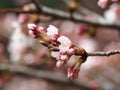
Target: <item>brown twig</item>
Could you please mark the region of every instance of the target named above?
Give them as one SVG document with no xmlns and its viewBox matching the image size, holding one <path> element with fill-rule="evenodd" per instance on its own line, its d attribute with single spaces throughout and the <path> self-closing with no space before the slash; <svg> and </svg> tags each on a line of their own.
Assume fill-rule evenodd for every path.
<svg viewBox="0 0 120 90">
<path fill-rule="evenodd" d="M 0 70 L 3 71 L 9 71 L 10 72 L 23 74 L 35 77 L 44 79 L 50 81 L 57 83 L 66 84 L 67 85 L 71 85 L 75 86 L 80 87 L 86 90 L 91 90 L 91 88 L 87 85 L 77 81 L 71 81 L 62 75 L 61 75 L 57 73 L 48 71 L 38 70 L 25 66 L 19 65 L 8 64 L 0 63 Z"/>
<path fill-rule="evenodd" d="M 39 13 L 36 11 L 25 11 L 19 8 L 9 8 L 5 9 L 0 9 L 0 14 L 9 13 L 31 13 L 29 14 Z"/>
<path fill-rule="evenodd" d="M 82 48 L 76 47 L 77 51 L 77 52 L 74 54 L 78 56 L 85 55 L 88 57 L 91 56 L 109 56 L 117 54 L 120 54 L 120 50 L 112 50 L 105 52 L 93 52 L 89 53 L 87 52 Z M 58 51 L 60 50 L 56 47 L 52 47 L 48 45 L 48 47 L 46 44 L 39 42 L 41 44 L 46 47 L 47 47 L 52 51 Z M 82 51 L 83 53 L 84 54 L 81 53 Z"/>
<path fill-rule="evenodd" d="M 81 48 L 77 47 L 76 50 L 77 48 L 77 53 L 76 51 L 75 55 L 80 56 L 85 54 L 87 57 L 92 56 L 109 56 L 117 54 L 120 54 L 120 50 L 112 50 L 105 52 L 90 52 L 92 53 L 85 52 L 85 50 Z M 46 44 L 39 42 L 41 44 L 46 47 L 49 47 L 50 50 L 53 51 L 58 51 L 60 50 L 56 47 L 52 47 L 48 45 L 49 46 L 46 46 Z M 82 51 L 83 53 L 84 54 L 81 53 Z"/>
<path fill-rule="evenodd" d="M 98 52 L 88 53 L 88 56 L 109 56 L 117 54 L 120 54 L 120 50 L 109 50 L 111 51 L 103 52 Z"/>
</svg>

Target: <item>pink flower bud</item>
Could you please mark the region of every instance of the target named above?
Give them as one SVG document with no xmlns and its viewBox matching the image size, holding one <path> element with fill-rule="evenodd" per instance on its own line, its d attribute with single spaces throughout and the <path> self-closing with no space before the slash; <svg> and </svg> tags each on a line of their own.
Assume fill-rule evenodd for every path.
<svg viewBox="0 0 120 90">
<path fill-rule="evenodd" d="M 69 68 L 68 71 L 67 77 L 71 79 L 74 79 L 78 77 L 78 73 L 80 69 L 75 69 L 73 65 L 72 67 Z"/>
<path fill-rule="evenodd" d="M 43 27 L 38 27 L 34 24 L 28 24 L 29 31 L 30 35 L 31 35 L 35 38 L 41 37 L 40 36 L 40 34 L 44 34 L 45 32 Z"/>
<path fill-rule="evenodd" d="M 68 71 L 68 73 L 67 77 L 71 79 L 74 79 L 78 77 L 78 73 L 80 69 L 81 62 L 78 62 L 76 63 L 69 68 L 68 69 L 67 73 Z"/>
<path fill-rule="evenodd" d="M 57 41 L 60 42 L 59 48 L 60 50 L 60 52 L 65 52 L 69 49 L 72 44 L 71 40 L 65 36 L 62 36 L 58 38 Z"/>
<path fill-rule="evenodd" d="M 44 31 L 44 28 L 42 27 L 37 27 L 37 30 L 40 32 Z"/>
<path fill-rule="evenodd" d="M 31 23 L 32 24 L 28 24 L 28 29 L 33 30 L 37 27 L 36 25 Z"/>
</svg>

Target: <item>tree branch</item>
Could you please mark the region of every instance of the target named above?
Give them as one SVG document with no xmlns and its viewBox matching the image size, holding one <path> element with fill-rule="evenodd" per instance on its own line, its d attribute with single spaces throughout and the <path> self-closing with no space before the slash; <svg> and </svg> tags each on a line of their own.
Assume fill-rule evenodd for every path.
<svg viewBox="0 0 120 90">
<path fill-rule="evenodd" d="M 98 52 L 88 53 L 88 56 L 108 56 L 118 54 L 120 54 L 120 50 L 109 50 L 111 51 L 103 52 Z"/>
<path fill-rule="evenodd" d="M 75 86 L 80 87 L 86 90 L 91 90 L 93 89 L 89 87 L 89 86 L 77 81 L 72 81 L 68 79 L 62 75 L 59 74 L 54 72 L 46 71 L 39 70 L 33 69 L 32 68 L 21 65 L 16 65 L 10 64 L 0 63 L 0 70 L 3 71 L 9 71 L 10 72 L 23 74 L 35 77 L 44 79 L 50 81 L 57 83 L 66 84 L 67 85 L 71 85 Z"/>
<path fill-rule="evenodd" d="M 118 23 L 116 24 L 107 22 L 104 18 L 99 16 L 96 14 L 92 12 L 91 12 L 86 9 L 82 7 L 80 8 L 85 10 L 82 10 L 87 13 L 92 13 L 89 15 L 93 14 L 92 15 L 94 14 L 95 16 L 96 18 L 97 15 L 97 18 L 94 19 L 96 20 L 91 20 L 85 19 L 87 18 L 79 14 L 75 13 L 74 12 L 71 17 L 71 14 L 71 13 L 66 11 L 54 9 L 49 7 L 49 8 L 45 6 L 43 6 L 39 4 L 38 3 L 37 1 L 39 0 L 32 0 L 32 2 L 36 5 L 38 6 L 36 7 L 40 9 L 37 9 L 42 11 L 39 11 L 43 14 L 49 15 L 54 17 L 54 18 L 66 20 L 71 20 L 77 22 L 81 22 L 86 23 L 95 27 L 102 27 L 100 26 L 104 27 L 108 27 L 111 28 L 120 29 L 120 24 Z"/>
<path fill-rule="evenodd" d="M 79 55 L 80 57 L 82 54 L 81 54 L 81 51 L 83 52 L 83 54 L 87 54 L 87 56 L 111 56 L 111 55 L 120 54 L 120 50 L 111 50 L 106 52 L 91 52 L 91 53 L 89 53 L 87 52 L 85 53 L 83 52 L 84 50 L 81 48 L 78 47 L 76 49 L 77 49 L 77 52 L 75 53 L 75 55 Z M 52 47 L 50 46 L 49 45 L 47 46 L 44 43 L 41 42 L 38 42 L 41 43 L 43 46 L 48 47 L 51 51 L 59 51 L 59 49 L 57 47 Z M 81 49 L 81 50 L 80 49 Z M 80 51 L 79 51 L 80 50 Z"/>
<path fill-rule="evenodd" d="M 30 14 L 34 13 L 48 15 L 58 19 L 69 20 L 71 20 L 75 22 L 80 22 L 85 23 L 91 25 L 95 27 L 103 27 L 114 28 L 119 30 L 120 28 L 120 24 L 110 23 L 109 23 L 103 18 L 97 18 L 96 20 L 92 20 L 92 21 L 87 19 L 83 16 L 77 13 L 73 13 L 72 15 L 73 15 L 71 19 L 71 14 L 69 12 L 61 10 L 55 9 L 49 7 L 49 8 L 45 6 L 40 6 L 42 5 L 39 6 L 40 8 L 39 12 L 38 10 L 34 11 L 25 11 L 21 9 L 17 8 L 5 9 L 0 9 L 0 13 L 9 13 L 7 12 L 16 13 L 30 13 Z"/>
<path fill-rule="evenodd" d="M 66 20 L 71 20 L 77 22 L 81 22 L 86 23 L 93 26 L 98 27 L 102 27 L 100 26 L 105 27 L 120 29 L 120 24 L 111 24 L 107 22 L 103 19 L 101 18 L 96 19 L 98 20 L 93 20 L 91 21 L 87 19 L 83 16 L 79 15 L 81 14 L 73 13 L 72 15 L 73 15 L 71 19 L 71 15 L 69 12 L 67 12 L 60 10 L 50 8 L 43 6 L 41 6 L 41 8 L 42 12 L 40 13 L 52 16 L 55 18 Z"/>
<path fill-rule="evenodd" d="M 10 8 L 6 9 L 0 9 L 0 14 L 9 13 L 27 13 L 31 14 L 38 13 L 37 11 L 25 11 L 19 8 Z"/>
</svg>

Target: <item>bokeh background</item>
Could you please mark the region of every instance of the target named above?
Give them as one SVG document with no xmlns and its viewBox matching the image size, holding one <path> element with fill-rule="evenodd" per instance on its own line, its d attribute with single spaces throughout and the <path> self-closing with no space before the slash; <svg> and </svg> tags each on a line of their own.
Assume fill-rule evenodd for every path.
<svg viewBox="0 0 120 90">
<path fill-rule="evenodd" d="M 89 25 L 85 23 L 77 22 L 70 20 L 65 20 L 54 18 L 48 15 L 38 14 L 34 13 L 34 14 L 27 13 L 5 12 L 3 13 L 1 10 L 9 9 L 13 9 L 30 10 L 36 10 L 36 6 L 29 0 L 0 0 L 0 64 L 1 62 L 0 69 L 0 90 L 120 90 L 120 55 L 113 55 L 109 57 L 88 57 L 87 61 L 82 64 L 79 74 L 78 78 L 72 81 L 67 79 L 66 75 L 67 67 L 58 68 L 55 66 L 56 60 L 50 56 L 50 52 L 47 48 L 41 45 L 34 39 L 28 34 L 28 30 L 27 25 L 29 23 L 34 23 L 43 27 L 46 28 L 51 24 L 56 26 L 60 30 L 61 34 L 69 37 L 76 46 L 82 47 L 88 52 L 102 51 L 106 51 L 120 49 L 120 29 L 116 29 L 107 27 L 96 27 Z M 105 20 L 112 24 L 112 23 L 116 24 L 120 22 L 120 8 L 119 3 L 112 5 L 105 9 L 101 9 L 101 8 L 97 6 L 97 0 L 79 0 L 78 7 L 76 11 L 84 16 L 90 20 L 94 19 L 95 15 L 87 15 L 86 13 L 82 13 L 81 6 L 105 18 Z M 65 11 L 70 10 L 65 3 L 66 1 L 60 0 L 37 0 L 39 4 L 45 5 L 45 6 Z M 43 76 L 39 77 L 29 74 L 28 68 L 28 73 L 28 74 L 22 72 L 27 71 L 24 67 L 26 67 L 42 72 Z M 4 70 L 2 64 L 12 64 L 13 72 L 12 69 Z M 76 58 L 77 57 L 73 57 L 69 62 L 69 64 L 73 63 Z M 15 68 L 19 71 L 18 73 L 13 69 Z M 48 77 L 55 77 L 57 80 L 50 78 Z M 73 0 L 68 0 L 67 2 L 71 2 Z M 30 72 L 37 73 L 31 70 Z M 21 66 L 20 70 L 18 66 Z M 5 66 L 9 69 L 10 67 Z"/>
</svg>

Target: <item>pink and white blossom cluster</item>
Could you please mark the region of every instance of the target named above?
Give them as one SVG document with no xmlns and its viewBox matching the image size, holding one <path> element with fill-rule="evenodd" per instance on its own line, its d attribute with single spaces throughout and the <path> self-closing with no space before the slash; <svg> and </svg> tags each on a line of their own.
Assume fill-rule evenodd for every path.
<svg viewBox="0 0 120 90">
<path fill-rule="evenodd" d="M 35 38 L 41 39 L 39 40 L 41 41 L 50 48 L 50 47 L 54 48 L 55 47 L 60 51 L 51 51 L 51 56 L 55 58 L 56 58 L 57 61 L 56 64 L 57 67 L 60 67 L 66 64 L 67 64 L 68 60 L 72 57 L 71 56 L 75 54 L 76 50 L 75 46 L 73 45 L 71 40 L 68 37 L 64 36 L 60 36 L 59 30 L 54 26 L 53 25 L 49 25 L 49 26 L 46 31 L 45 31 L 43 27 L 39 27 L 34 24 L 28 24 L 28 27 L 30 35 L 34 37 Z M 79 70 L 80 70 L 80 65 L 82 64 L 81 61 L 78 60 L 77 63 L 69 67 L 68 72 L 68 78 L 75 79 L 73 78 L 77 78 Z"/>
<path fill-rule="evenodd" d="M 61 44 L 58 45 L 59 51 L 60 52 L 56 52 L 52 51 L 51 55 L 57 59 L 56 67 L 57 65 L 57 67 L 61 67 L 62 65 L 66 64 L 66 63 L 75 52 L 75 50 L 73 46 L 72 48 L 72 43 L 70 39 L 65 36 L 61 36 L 56 40 Z"/>
</svg>

